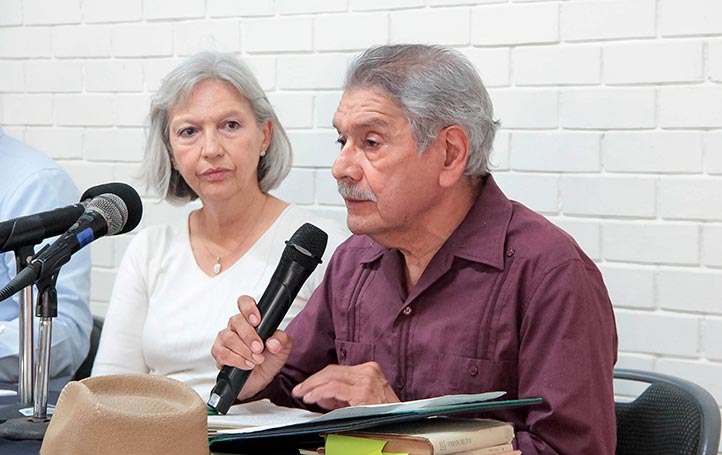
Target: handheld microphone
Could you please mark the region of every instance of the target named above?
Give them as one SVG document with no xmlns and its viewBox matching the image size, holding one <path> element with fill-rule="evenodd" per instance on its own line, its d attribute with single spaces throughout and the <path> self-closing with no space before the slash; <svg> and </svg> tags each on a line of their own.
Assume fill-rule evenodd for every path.
<svg viewBox="0 0 722 455">
<path fill-rule="evenodd" d="M 83 213 L 69 229 L 52 244 L 47 245 L 36 254 L 34 259 L 9 282 L 0 292 L 0 301 L 4 300 L 27 286 L 52 275 L 63 265 L 68 262 L 73 254 L 97 238 L 107 235 L 113 235 L 129 231 L 136 227 L 142 215 L 142 203 L 136 191 L 130 186 L 120 183 L 116 183 L 106 186 L 113 189 L 112 193 L 103 193 L 89 201 Z"/>
<path fill-rule="evenodd" d="M 275 332 L 303 284 L 320 262 L 326 247 L 328 238 L 326 233 L 312 224 L 304 223 L 292 236 L 287 242 L 279 263 L 267 287 L 257 305 L 261 316 L 261 321 L 256 329 L 258 334 L 264 342 Z M 253 370 L 245 370 L 225 365 L 217 375 L 217 382 L 211 393 L 208 405 L 212 410 L 222 414 L 226 414 Z"/>
</svg>

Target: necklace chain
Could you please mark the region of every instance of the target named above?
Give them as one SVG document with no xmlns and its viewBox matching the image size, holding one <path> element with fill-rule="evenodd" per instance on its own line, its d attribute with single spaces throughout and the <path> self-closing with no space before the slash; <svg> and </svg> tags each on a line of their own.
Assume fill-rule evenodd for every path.
<svg viewBox="0 0 722 455">
<path fill-rule="evenodd" d="M 225 255 L 219 256 L 212 252 L 206 243 L 203 244 L 205 250 L 209 253 L 211 257 L 215 257 L 215 262 L 212 267 L 213 272 L 217 275 L 221 273 L 223 267 L 222 265 L 222 261 L 236 253 L 247 243 L 247 239 L 253 234 L 261 220 L 261 216 L 265 208 L 268 196 L 265 196 L 263 204 L 256 218 L 256 221 L 246 237 L 227 253 Z"/>
</svg>

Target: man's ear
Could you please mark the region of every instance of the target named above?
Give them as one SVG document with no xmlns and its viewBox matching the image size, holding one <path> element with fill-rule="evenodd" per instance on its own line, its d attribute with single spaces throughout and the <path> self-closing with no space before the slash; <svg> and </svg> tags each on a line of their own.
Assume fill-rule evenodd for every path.
<svg viewBox="0 0 722 455">
<path fill-rule="evenodd" d="M 442 130 L 439 137 L 444 155 L 443 166 L 439 178 L 439 183 L 442 187 L 447 188 L 456 184 L 463 175 L 468 160 L 469 144 L 468 135 L 464 129 L 456 125 L 452 125 Z"/>
</svg>

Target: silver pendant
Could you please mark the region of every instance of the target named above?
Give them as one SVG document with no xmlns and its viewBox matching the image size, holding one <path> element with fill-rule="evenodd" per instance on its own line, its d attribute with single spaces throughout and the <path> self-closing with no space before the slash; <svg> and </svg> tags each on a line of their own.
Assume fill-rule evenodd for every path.
<svg viewBox="0 0 722 455">
<path fill-rule="evenodd" d="M 219 257 L 216 258 L 216 262 L 213 266 L 213 271 L 215 274 L 219 274 L 221 271 L 221 258 Z"/>
</svg>

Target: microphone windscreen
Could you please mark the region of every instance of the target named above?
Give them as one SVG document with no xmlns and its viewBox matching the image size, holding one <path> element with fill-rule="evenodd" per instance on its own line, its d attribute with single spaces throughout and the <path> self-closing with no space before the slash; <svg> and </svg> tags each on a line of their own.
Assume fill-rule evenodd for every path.
<svg viewBox="0 0 722 455">
<path fill-rule="evenodd" d="M 135 189 L 129 185 L 121 182 L 113 182 L 92 187 L 85 191 L 81 197 L 81 202 L 101 195 L 110 193 L 115 195 L 122 199 L 127 209 L 127 219 L 124 225 L 118 234 L 126 233 L 138 226 L 142 217 L 143 208 L 140 197 Z"/>
<path fill-rule="evenodd" d="M 286 243 L 287 246 L 282 255 L 282 260 L 298 262 L 307 268 L 312 270 L 321 262 L 321 258 L 327 246 L 328 236 L 324 231 L 309 223 L 306 223 L 298 229 Z"/>
</svg>

